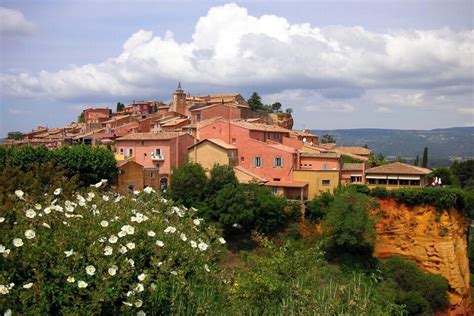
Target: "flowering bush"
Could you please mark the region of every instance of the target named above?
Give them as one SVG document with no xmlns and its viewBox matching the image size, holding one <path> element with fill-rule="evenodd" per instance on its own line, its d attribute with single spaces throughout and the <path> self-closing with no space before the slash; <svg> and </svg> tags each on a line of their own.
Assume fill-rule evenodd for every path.
<svg viewBox="0 0 474 316">
<path fill-rule="evenodd" d="M 64 196 L 60 187 L 46 195 L 42 201 L 32 201 L 21 189 L 14 192 L 17 202 L 8 209 L 0 208 L 0 306 L 1 312 L 11 311 L 15 314 L 73 314 L 130 313 L 142 315 L 151 311 L 155 313 L 206 313 L 216 303 L 212 291 L 218 292 L 222 284 L 216 274 L 216 262 L 225 242 L 214 228 L 206 226 L 203 221 L 195 216 L 195 209 L 174 206 L 149 188 L 128 198 L 99 191 L 105 180 L 85 191 L 71 196 Z"/>
</svg>

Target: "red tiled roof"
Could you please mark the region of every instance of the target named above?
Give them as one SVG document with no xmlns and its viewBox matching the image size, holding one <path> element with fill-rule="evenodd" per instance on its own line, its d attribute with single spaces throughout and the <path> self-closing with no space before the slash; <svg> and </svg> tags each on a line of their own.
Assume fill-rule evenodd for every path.
<svg viewBox="0 0 474 316">
<path fill-rule="evenodd" d="M 218 117 L 210 118 L 211 119 L 204 120 L 190 124 L 184 126 L 181 128 L 198 128 L 206 126 L 223 119 L 222 115 Z"/>
<path fill-rule="evenodd" d="M 117 139 L 117 141 L 128 140 L 166 140 L 173 139 L 180 136 L 187 134 L 183 132 L 161 132 L 155 133 L 149 132 L 151 133 L 134 133 L 126 135 Z"/>
<path fill-rule="evenodd" d="M 348 153 L 362 156 L 367 155 L 369 155 L 373 152 L 369 149 L 364 147 L 349 147 L 342 146 L 335 148 L 335 149 L 340 151 L 344 153 Z"/>
<path fill-rule="evenodd" d="M 216 145 L 225 149 L 236 149 L 238 148 L 234 146 L 223 141 L 219 139 L 204 139 L 195 144 L 191 145 L 193 146 L 188 147 L 188 149 L 192 148 L 202 143 L 207 141 L 215 144 Z"/>
<path fill-rule="evenodd" d="M 433 172 L 429 169 L 398 162 L 394 162 L 396 163 L 392 163 L 380 166 L 367 169 L 366 174 L 397 174 L 418 175 L 427 175 Z"/>
<path fill-rule="evenodd" d="M 291 187 L 302 188 L 308 185 L 308 183 L 306 182 L 287 181 L 286 181 L 270 181 L 264 184 L 267 186 L 278 187 Z"/>
<path fill-rule="evenodd" d="M 231 124 L 239 126 L 250 130 L 254 130 L 270 132 L 276 132 L 289 133 L 292 131 L 285 128 L 275 125 L 271 125 L 259 123 L 252 123 L 244 121 L 238 120 L 234 120 L 230 122 L 232 123 Z"/>
<path fill-rule="evenodd" d="M 268 182 L 268 180 L 263 177 L 256 174 L 241 166 L 235 166 L 234 169 L 243 173 L 251 177 L 260 182 Z M 238 173 L 236 173 L 236 175 L 240 182 L 242 181 L 239 178 Z"/>
</svg>

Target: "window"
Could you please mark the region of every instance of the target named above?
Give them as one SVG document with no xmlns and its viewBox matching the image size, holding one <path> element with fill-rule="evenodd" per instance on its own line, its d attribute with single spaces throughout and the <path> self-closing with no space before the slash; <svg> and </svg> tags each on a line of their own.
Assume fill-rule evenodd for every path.
<svg viewBox="0 0 474 316">
<path fill-rule="evenodd" d="M 188 134 L 192 134 L 191 135 L 193 134 L 193 129 L 192 128 L 188 128 Z"/>
<path fill-rule="evenodd" d="M 272 193 L 276 195 L 278 192 L 278 188 L 276 187 L 272 187 Z"/>
<path fill-rule="evenodd" d="M 397 185 L 398 184 L 398 180 L 396 179 L 389 179 L 388 182 L 389 185 Z"/>
<path fill-rule="evenodd" d="M 283 158 L 279 156 L 278 156 L 274 158 L 274 167 L 283 167 Z"/>
<path fill-rule="evenodd" d="M 143 146 L 144 145 L 144 141 L 141 141 L 141 145 Z"/>
<path fill-rule="evenodd" d="M 351 176 L 351 182 L 354 183 L 358 183 L 362 182 L 362 177 L 360 176 Z"/>
<path fill-rule="evenodd" d="M 420 184 L 420 180 L 410 180 L 410 185 L 417 186 L 421 185 Z"/>
<path fill-rule="evenodd" d="M 157 148 L 156 147 L 154 154 L 156 156 L 161 156 L 161 149 Z"/>
<path fill-rule="evenodd" d="M 328 170 L 329 168 L 328 164 L 323 164 L 323 170 Z"/>
<path fill-rule="evenodd" d="M 282 133 L 278 132 L 276 133 L 275 134 L 275 139 L 280 140 L 281 140 L 282 136 L 281 138 L 281 134 Z"/>
<path fill-rule="evenodd" d="M 330 180 L 322 180 L 322 185 L 325 186 L 329 186 L 330 184 Z"/>
<path fill-rule="evenodd" d="M 254 157 L 254 167 L 258 168 L 262 167 L 263 162 L 261 157 Z"/>
<path fill-rule="evenodd" d="M 196 120 L 199 122 L 201 119 L 201 114 L 197 114 L 196 116 Z"/>
<path fill-rule="evenodd" d="M 243 157 L 242 155 L 240 161 L 243 162 L 245 161 L 244 155 Z"/>
<path fill-rule="evenodd" d="M 123 147 L 122 149 L 121 147 L 119 151 L 122 156 L 124 152 L 124 151 Z"/>
<path fill-rule="evenodd" d="M 279 178 L 273 178 L 273 181 L 281 181 L 281 179 Z"/>
<path fill-rule="evenodd" d="M 399 180 L 401 186 L 402 185 L 409 185 L 409 180 Z"/>
<path fill-rule="evenodd" d="M 387 184 L 387 180 L 385 179 L 379 179 L 378 182 L 378 184 Z"/>
<path fill-rule="evenodd" d="M 147 155 L 148 154 L 144 153 L 144 157 L 147 157 Z"/>
<path fill-rule="evenodd" d="M 155 177 L 155 176 L 154 172 L 150 172 L 150 179 L 154 179 Z"/>
<path fill-rule="evenodd" d="M 131 147 L 129 150 L 129 156 L 132 157 L 133 155 L 133 150 Z"/>
<path fill-rule="evenodd" d="M 232 144 L 236 144 L 236 138 L 232 138 Z"/>
<path fill-rule="evenodd" d="M 134 185 L 130 185 L 129 184 L 128 189 L 133 192 L 135 188 Z"/>
<path fill-rule="evenodd" d="M 376 184 L 376 179 L 368 179 L 368 183 L 371 184 Z"/>
</svg>

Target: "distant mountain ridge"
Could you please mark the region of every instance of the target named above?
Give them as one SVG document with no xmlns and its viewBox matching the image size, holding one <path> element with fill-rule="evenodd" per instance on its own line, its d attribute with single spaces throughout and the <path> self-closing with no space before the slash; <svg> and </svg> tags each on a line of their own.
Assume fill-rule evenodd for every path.
<svg viewBox="0 0 474 316">
<path fill-rule="evenodd" d="M 410 162 L 414 160 L 417 155 L 422 156 L 424 146 L 429 148 L 430 167 L 450 166 L 453 160 L 458 159 L 474 159 L 474 127 L 454 127 L 450 128 L 427 130 L 407 130 L 367 128 L 357 129 L 314 130 L 317 135 L 330 134 L 334 136 L 338 145 L 351 146 L 362 146 L 366 145 L 373 150 L 375 154 L 382 154 L 387 157 L 394 157 L 399 156 Z"/>
</svg>

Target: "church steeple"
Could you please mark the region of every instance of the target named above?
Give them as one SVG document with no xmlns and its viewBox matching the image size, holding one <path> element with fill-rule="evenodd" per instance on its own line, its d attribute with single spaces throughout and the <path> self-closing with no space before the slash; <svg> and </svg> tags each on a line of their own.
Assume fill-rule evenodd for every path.
<svg viewBox="0 0 474 316">
<path fill-rule="evenodd" d="M 178 85 L 178 86 L 176 90 L 176 91 L 181 90 L 182 92 L 181 84 L 179 80 Z"/>
<path fill-rule="evenodd" d="M 184 115 L 185 114 L 186 104 L 186 95 L 182 89 L 180 81 L 179 80 L 177 88 L 173 94 L 173 101 L 170 110 L 171 111 L 177 112 Z"/>
</svg>

